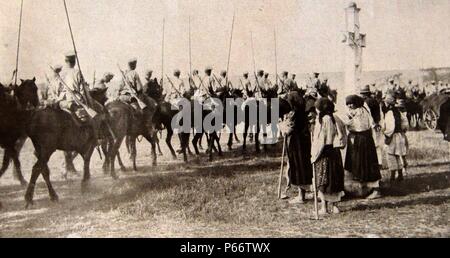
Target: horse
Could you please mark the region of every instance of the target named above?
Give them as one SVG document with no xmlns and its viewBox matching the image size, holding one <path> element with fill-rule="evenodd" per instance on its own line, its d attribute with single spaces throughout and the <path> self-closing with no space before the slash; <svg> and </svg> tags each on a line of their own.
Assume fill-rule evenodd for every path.
<svg viewBox="0 0 450 258">
<path fill-rule="evenodd" d="M 37 93 L 38 89 L 36 85 L 36 78 L 29 80 L 21 80 L 20 86 L 12 85 L 9 89 L 0 84 L 0 146 L 5 149 L 2 166 L 0 169 L 0 177 L 4 174 L 8 167 L 11 160 L 12 159 L 14 163 L 14 174 L 20 182 L 22 186 L 26 186 L 27 183 L 22 174 L 19 158 L 20 151 L 26 139 L 25 129 L 27 117 L 31 111 L 30 108 L 36 108 L 39 104 L 39 99 Z M 10 95 L 11 92 L 14 96 Z"/>
<path fill-rule="evenodd" d="M 284 117 L 291 109 L 289 104 L 285 98 L 278 97 L 278 87 L 275 85 L 274 87 L 267 89 L 261 89 L 262 99 L 256 100 L 257 99 L 251 100 L 243 105 L 242 110 L 245 115 L 244 127 L 243 144 L 242 150 L 245 154 L 246 150 L 246 146 L 248 131 L 251 126 L 256 126 L 256 131 L 254 135 L 256 153 L 260 153 L 260 146 L 259 135 L 262 129 L 264 138 L 266 135 L 265 130 L 266 126 L 273 122 L 277 124 L 279 119 Z M 267 123 L 263 123 L 260 118 L 258 111 L 255 119 L 255 124 L 251 125 L 250 123 L 250 109 L 252 105 L 257 110 L 261 109 L 266 110 L 267 118 Z M 271 99 L 278 98 L 279 104 L 279 117 L 272 117 L 271 112 L 272 106 Z M 267 151 L 267 144 L 263 145 L 265 151 Z"/>
<path fill-rule="evenodd" d="M 35 149 L 35 153 L 37 160 L 32 169 L 31 177 L 25 195 L 26 207 L 33 205 L 33 198 L 36 181 L 38 177 L 42 174 L 48 188 L 50 199 L 56 202 L 59 198 L 50 181 L 50 171 L 48 166 L 48 162 L 53 153 L 57 150 L 61 150 L 67 153 L 76 152 L 81 155 L 84 161 L 84 170 L 82 182 L 82 187 L 86 186 L 90 178 L 90 160 L 93 152 L 98 140 L 96 136 L 104 136 L 108 133 L 104 130 L 100 130 L 99 134 L 95 134 L 93 127 L 104 129 L 107 116 L 102 110 L 101 105 L 96 102 L 94 109 L 99 113 L 87 124 L 81 123 L 74 118 L 73 115 L 56 107 L 48 107 L 35 111 L 26 122 L 26 133 L 31 140 Z"/>
</svg>

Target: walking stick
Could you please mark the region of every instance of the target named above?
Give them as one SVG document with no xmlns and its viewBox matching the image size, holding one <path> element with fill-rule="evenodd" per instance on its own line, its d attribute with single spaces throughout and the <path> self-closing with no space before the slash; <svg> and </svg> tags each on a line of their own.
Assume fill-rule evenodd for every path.
<svg viewBox="0 0 450 258">
<path fill-rule="evenodd" d="M 281 197 L 281 187 L 283 174 L 284 166 L 284 161 L 286 146 L 287 139 L 284 135 L 283 144 L 282 154 L 281 165 L 279 177 L 278 186 L 278 199 L 282 198 Z"/>
<path fill-rule="evenodd" d="M 319 220 L 318 207 L 317 186 L 316 188 L 316 173 L 314 163 L 312 163 L 313 175 L 313 180 L 312 184 L 313 188 L 314 202 L 314 210 L 315 220 Z M 311 144 L 313 140 L 313 134 L 311 134 Z"/>
</svg>

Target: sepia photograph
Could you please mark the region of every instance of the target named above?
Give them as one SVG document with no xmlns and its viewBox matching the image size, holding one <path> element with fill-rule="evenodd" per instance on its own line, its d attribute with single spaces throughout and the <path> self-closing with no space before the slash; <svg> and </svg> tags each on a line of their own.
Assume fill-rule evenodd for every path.
<svg viewBox="0 0 450 258">
<path fill-rule="evenodd" d="M 450 231 L 450 0 L 65 0 L 0 0 L 0 238 L 132 238 L 193 239 L 173 243 L 174 254 L 202 255 L 263 254 L 279 252 L 271 240 L 299 238 L 449 238 Z M 223 244 L 208 243 L 207 239 L 223 239 Z"/>
</svg>

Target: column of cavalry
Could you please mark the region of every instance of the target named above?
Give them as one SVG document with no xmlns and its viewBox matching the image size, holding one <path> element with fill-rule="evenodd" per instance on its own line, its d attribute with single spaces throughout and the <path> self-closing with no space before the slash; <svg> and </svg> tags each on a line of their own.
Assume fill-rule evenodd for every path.
<svg viewBox="0 0 450 258">
<path fill-rule="evenodd" d="M 51 201 L 58 201 L 58 196 L 51 183 L 48 162 L 53 153 L 59 150 L 64 152 L 66 170 L 63 175 L 67 176 L 67 171 L 74 171 L 73 160 L 76 155 L 80 155 L 84 161 L 82 187 L 87 187 L 90 177 L 90 160 L 95 149 L 102 149 L 104 156 L 104 171 L 117 178 L 114 164 L 117 156 L 122 169 L 124 168 L 118 151 L 124 139 L 130 152 L 134 170 L 137 170 L 136 161 L 136 139 L 141 135 L 152 144 L 152 164 L 157 165 L 156 147 L 158 144 L 158 131 L 167 130 L 166 142 L 174 159 L 177 155 L 170 142 L 174 133 L 171 124 L 174 117 L 179 111 L 174 108 L 175 100 L 182 97 L 190 101 L 205 106 L 202 110 L 202 120 L 215 110 L 207 100 L 219 100 L 224 104 L 227 99 L 245 98 L 243 106 L 235 107 L 235 112 L 242 110 L 245 114 L 245 126 L 243 150 L 245 151 L 249 127 L 255 126 L 256 130 L 253 135 L 257 152 L 259 152 L 259 135 L 262 129 L 273 120 L 277 121 L 290 111 L 291 107 L 288 100 L 291 94 L 305 99 L 305 112 L 313 113 L 316 94 L 325 94 L 327 85 L 320 82 L 316 76 L 311 82 L 308 94 L 295 83 L 295 76 L 289 77 L 289 72 L 283 72 L 281 77 L 276 70 L 275 83 L 270 82 L 269 75 L 262 70 L 256 71 L 255 60 L 253 76 L 249 76 L 248 72 L 243 73 L 238 85 L 233 85 L 229 77 L 230 63 L 234 25 L 234 16 L 230 37 L 227 69 L 221 72 L 219 78 L 215 75 L 212 67 L 207 67 L 202 79 L 197 69 L 188 73 L 189 82 L 187 87 L 180 78 L 181 71 L 176 70 L 172 78 L 162 76 L 159 82 L 152 78 L 151 71 L 146 73 L 146 82 L 143 86 L 136 70 L 138 61 L 134 58 L 128 62 L 128 69 L 124 71 L 117 65 L 122 81 L 118 96 L 107 96 L 107 84 L 114 75 L 109 72 L 99 81 L 89 85 L 83 75 L 72 29 L 66 1 L 63 0 L 69 29 L 74 49 L 65 54 L 65 66 L 49 65 L 53 75 L 47 77 L 48 89 L 39 96 L 35 78 L 18 82 L 21 21 L 20 21 L 16 65 L 11 82 L 6 86 L 0 85 L 0 145 L 5 151 L 0 176 L 6 171 L 11 160 L 14 164 L 14 173 L 23 186 L 27 185 L 25 199 L 27 207 L 33 204 L 34 189 L 37 178 L 42 175 L 47 185 Z M 31 139 L 37 160 L 32 169 L 30 181 L 26 182 L 21 173 L 19 157 L 19 153 L 27 137 Z M 208 145 L 207 152 L 211 161 L 214 150 L 222 154 L 218 131 L 193 131 L 192 143 L 195 151 L 199 155 L 198 145 L 201 141 L 202 135 L 206 134 Z M 270 100 L 278 97 L 280 105 L 279 117 L 270 118 L 262 125 L 258 116 L 254 125 L 248 117 L 252 106 L 271 110 Z M 180 152 L 187 163 L 190 140 L 190 133 L 179 132 Z M 234 135 L 230 134 L 228 144 L 231 150 Z M 164 60 L 164 35 L 163 42 L 162 60 Z M 233 126 L 240 122 L 235 120 L 233 124 L 223 126 Z M 163 85 L 169 85 L 168 89 L 163 89 Z M 164 63 L 161 74 L 164 75 Z M 193 114 L 195 105 L 191 105 Z"/>
</svg>

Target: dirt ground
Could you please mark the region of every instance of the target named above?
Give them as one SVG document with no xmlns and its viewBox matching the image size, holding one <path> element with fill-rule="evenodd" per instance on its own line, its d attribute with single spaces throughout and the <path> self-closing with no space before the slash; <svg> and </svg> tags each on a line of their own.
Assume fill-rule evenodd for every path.
<svg viewBox="0 0 450 258">
<path fill-rule="evenodd" d="M 442 140 L 442 134 L 425 131 L 408 133 L 411 149 L 409 157 L 410 168 L 404 182 L 389 185 L 387 171 L 383 172 L 383 198 L 372 201 L 348 197 L 340 204 L 341 214 L 322 217 L 319 221 L 312 220 L 313 201 L 309 199 L 305 205 L 291 205 L 276 198 L 281 151 L 281 146 L 270 147 L 267 154 L 255 155 L 252 147 L 245 156 L 240 152 L 240 144 L 236 144 L 235 149 L 209 164 L 206 156 L 190 157 L 190 163 L 186 165 L 179 159 L 175 161 L 170 158 L 165 144 L 161 143 L 164 155 L 158 157 L 158 167 L 150 166 L 150 146 L 146 141 L 138 144 L 138 172 L 119 172 L 120 179 L 113 180 L 102 172 L 100 156 L 95 151 L 91 165 L 92 179 L 88 189 L 82 193 L 80 185 L 81 176 L 71 175 L 68 181 L 62 180 L 63 156 L 61 152 L 55 153 L 50 161 L 51 177 L 61 200 L 57 203 L 50 202 L 46 186 L 41 177 L 36 188 L 35 205 L 25 210 L 24 189 L 14 180 L 11 167 L 0 180 L 0 200 L 4 206 L 0 213 L 0 237 L 303 237 L 450 237 L 450 145 Z M 32 144 L 28 140 L 20 156 L 25 177 L 29 179 L 31 168 L 35 161 Z M 122 154 L 126 165 L 131 166 L 124 148 Z M 81 158 L 76 158 L 76 167 L 81 171 L 82 165 Z M 174 138 L 174 147 L 179 145 Z"/>
</svg>

